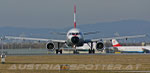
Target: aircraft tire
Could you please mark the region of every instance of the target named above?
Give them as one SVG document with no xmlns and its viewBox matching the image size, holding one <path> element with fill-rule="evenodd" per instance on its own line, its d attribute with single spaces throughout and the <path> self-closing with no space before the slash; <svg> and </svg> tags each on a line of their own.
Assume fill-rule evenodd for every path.
<svg viewBox="0 0 150 73">
<path fill-rule="evenodd" d="M 61 55 L 62 53 L 62 49 L 58 52 L 60 52 Z"/>
<path fill-rule="evenodd" d="M 89 54 L 91 54 L 91 49 L 89 49 Z"/>
<path fill-rule="evenodd" d="M 92 53 L 95 54 L 95 50 L 93 48 Z"/>
<path fill-rule="evenodd" d="M 56 49 L 56 53 L 57 55 L 59 51 L 57 50 L 59 49 Z"/>
</svg>

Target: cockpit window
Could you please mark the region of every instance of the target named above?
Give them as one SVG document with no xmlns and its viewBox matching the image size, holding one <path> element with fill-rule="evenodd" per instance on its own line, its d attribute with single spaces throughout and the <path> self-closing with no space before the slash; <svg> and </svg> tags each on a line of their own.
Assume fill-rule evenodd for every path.
<svg viewBox="0 0 150 73">
<path fill-rule="evenodd" d="M 79 33 L 76 33 L 76 35 L 79 35 Z"/>
<path fill-rule="evenodd" d="M 81 33 L 69 33 L 69 35 L 81 35 Z"/>
<path fill-rule="evenodd" d="M 72 35 L 77 35 L 74 33 L 72 33 Z"/>
</svg>

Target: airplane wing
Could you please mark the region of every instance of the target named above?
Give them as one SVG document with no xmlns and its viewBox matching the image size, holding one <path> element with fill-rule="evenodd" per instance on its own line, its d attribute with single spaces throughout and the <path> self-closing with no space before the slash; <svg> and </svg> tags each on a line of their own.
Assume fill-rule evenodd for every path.
<svg viewBox="0 0 150 73">
<path fill-rule="evenodd" d="M 50 32 L 51 34 L 62 35 L 67 35 L 67 33 L 65 32 Z"/>
<path fill-rule="evenodd" d="M 20 37 L 6 36 L 5 35 L 5 39 L 9 39 L 18 40 L 27 40 L 40 41 L 48 41 L 46 42 L 50 41 L 55 42 L 65 43 L 67 41 L 65 40 L 60 40 L 48 39 L 34 38 Z M 95 39 L 89 40 L 84 41 L 87 42 L 92 42 L 90 41 L 95 42 L 105 40 L 118 39 L 123 39 L 136 38 L 146 37 L 146 35 L 136 35 L 134 36 L 122 36 L 118 37 L 104 38 Z"/>
<path fill-rule="evenodd" d="M 101 33 L 98 31 L 92 31 L 90 32 L 86 32 L 82 33 L 85 35 L 94 34 Z"/>
<path fill-rule="evenodd" d="M 67 41 L 65 40 L 59 40 L 47 39 L 36 38 L 32 38 L 22 37 L 17 37 L 9 36 L 5 36 L 5 39 L 9 39 L 18 40 L 27 40 L 40 41 L 44 41 L 48 42 L 49 41 L 56 42 L 65 43 Z"/>
<path fill-rule="evenodd" d="M 90 40 L 94 42 L 105 40 L 120 39 L 126 39 L 135 38 L 139 38 L 146 37 L 146 35 L 136 35 L 132 36 L 124 36 L 116 37 L 104 38 L 94 39 Z"/>
</svg>

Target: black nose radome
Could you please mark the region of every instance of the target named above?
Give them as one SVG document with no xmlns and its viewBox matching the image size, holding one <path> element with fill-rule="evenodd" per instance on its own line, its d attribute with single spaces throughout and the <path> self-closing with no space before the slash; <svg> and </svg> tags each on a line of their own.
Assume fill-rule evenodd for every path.
<svg viewBox="0 0 150 73">
<path fill-rule="evenodd" d="M 77 37 L 72 37 L 71 40 L 73 44 L 75 44 L 79 43 L 79 38 Z"/>
</svg>

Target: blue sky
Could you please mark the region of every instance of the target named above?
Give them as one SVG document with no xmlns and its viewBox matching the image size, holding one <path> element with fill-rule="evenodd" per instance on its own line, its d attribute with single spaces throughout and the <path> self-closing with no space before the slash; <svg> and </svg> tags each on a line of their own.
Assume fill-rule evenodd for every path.
<svg viewBox="0 0 150 73">
<path fill-rule="evenodd" d="M 76 4 L 77 6 L 77 25 L 88 24 L 94 24 L 102 22 L 111 22 L 123 20 L 139 20 L 150 21 L 150 0 L 0 0 L 0 27 L 4 27 L 7 26 L 12 27 L 17 27 L 36 28 L 64 28 L 69 26 L 73 26 L 73 5 Z"/>
</svg>

